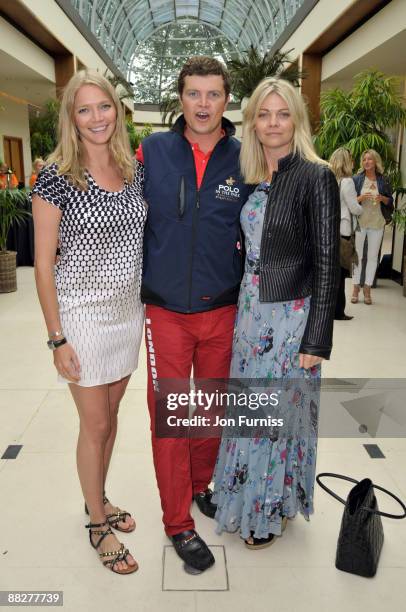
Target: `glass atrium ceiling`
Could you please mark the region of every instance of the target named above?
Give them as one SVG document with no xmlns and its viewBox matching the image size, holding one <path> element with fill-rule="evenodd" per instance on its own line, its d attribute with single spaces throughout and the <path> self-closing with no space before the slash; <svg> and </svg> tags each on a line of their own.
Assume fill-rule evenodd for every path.
<svg viewBox="0 0 406 612">
<path fill-rule="evenodd" d="M 84 22 L 97 38 L 114 63 L 133 85 L 137 102 L 158 103 L 186 58 L 198 54 L 208 54 L 224 60 L 238 56 L 252 44 L 263 53 L 275 43 L 305 0 L 70 0 Z"/>
</svg>

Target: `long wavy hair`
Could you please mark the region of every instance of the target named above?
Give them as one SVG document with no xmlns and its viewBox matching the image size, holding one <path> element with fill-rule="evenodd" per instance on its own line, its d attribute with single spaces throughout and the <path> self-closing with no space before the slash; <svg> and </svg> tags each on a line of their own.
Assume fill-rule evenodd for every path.
<svg viewBox="0 0 406 612">
<path fill-rule="evenodd" d="M 132 158 L 122 105 L 114 88 L 106 78 L 97 72 L 82 69 L 72 76 L 65 88 L 63 93 L 59 115 L 58 132 L 58 144 L 54 151 L 47 159 L 47 164 L 56 163 L 58 168 L 58 174 L 66 176 L 71 183 L 82 190 L 87 190 L 87 183 L 83 161 L 83 146 L 78 135 L 74 118 L 74 107 L 75 97 L 79 89 L 85 85 L 93 85 L 99 87 L 114 104 L 116 111 L 116 122 L 115 129 L 108 144 L 111 155 L 126 180 L 132 183 L 134 176 L 134 163 Z"/>
<path fill-rule="evenodd" d="M 348 177 L 352 177 L 353 173 L 353 163 L 352 156 L 349 150 L 344 147 L 340 147 L 333 152 L 330 158 L 329 162 L 330 166 L 336 177 L 338 182 L 340 182 L 342 178 Z"/>
<path fill-rule="evenodd" d="M 376 150 L 372 149 L 368 149 L 368 150 L 363 151 L 361 155 L 361 166 L 359 170 L 358 169 L 358 174 L 360 174 L 364 172 L 365 171 L 363 167 L 363 165 L 364 157 L 368 154 L 374 159 L 375 165 L 375 169 L 376 173 L 383 175 L 384 173 L 384 167 L 382 159 L 380 155 Z"/>
<path fill-rule="evenodd" d="M 286 103 L 291 115 L 294 125 L 294 134 L 291 145 L 291 151 L 298 154 L 306 160 L 325 165 L 329 165 L 316 154 L 312 140 L 310 124 L 306 105 L 298 89 L 289 82 L 272 76 L 261 81 L 252 94 L 243 112 L 243 137 L 240 156 L 241 170 L 246 183 L 257 184 L 266 179 L 269 173 L 268 167 L 264 152 L 263 147 L 256 134 L 255 125 L 261 105 L 268 95 L 275 93 L 281 96 Z"/>
</svg>

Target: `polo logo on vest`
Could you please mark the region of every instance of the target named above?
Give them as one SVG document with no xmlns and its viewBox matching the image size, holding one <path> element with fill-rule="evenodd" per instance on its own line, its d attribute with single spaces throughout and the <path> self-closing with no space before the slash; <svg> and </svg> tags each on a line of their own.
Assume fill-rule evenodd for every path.
<svg viewBox="0 0 406 612">
<path fill-rule="evenodd" d="M 231 176 L 224 181 L 225 184 L 219 184 L 216 190 L 216 199 L 219 199 L 234 202 L 239 200 L 240 196 L 240 190 L 238 187 L 234 187 L 236 180 Z"/>
</svg>

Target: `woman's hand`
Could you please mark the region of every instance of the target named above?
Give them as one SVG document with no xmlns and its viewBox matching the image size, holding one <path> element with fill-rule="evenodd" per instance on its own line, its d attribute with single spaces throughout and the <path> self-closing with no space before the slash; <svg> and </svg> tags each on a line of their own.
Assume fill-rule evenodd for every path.
<svg viewBox="0 0 406 612">
<path fill-rule="evenodd" d="M 389 203 L 389 198 L 380 194 L 379 194 L 375 196 L 375 201 L 378 203 L 383 203 L 384 205 L 388 205 Z"/>
<path fill-rule="evenodd" d="M 77 356 L 74 350 L 70 344 L 66 343 L 54 350 L 54 364 L 59 374 L 64 378 L 74 383 L 80 381 L 80 364 Z"/>
<path fill-rule="evenodd" d="M 309 369 L 316 365 L 320 364 L 324 359 L 324 358 L 308 354 L 305 354 L 299 353 L 299 366 L 300 368 Z"/>
<path fill-rule="evenodd" d="M 361 203 L 366 200 L 369 199 L 373 198 L 373 197 L 372 193 L 368 192 L 357 197 L 358 202 Z"/>
</svg>

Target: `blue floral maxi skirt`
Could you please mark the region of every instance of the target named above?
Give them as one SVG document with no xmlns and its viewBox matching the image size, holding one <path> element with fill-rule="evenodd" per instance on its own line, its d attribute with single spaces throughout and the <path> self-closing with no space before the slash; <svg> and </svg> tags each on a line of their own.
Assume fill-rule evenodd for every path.
<svg viewBox="0 0 406 612">
<path fill-rule="evenodd" d="M 256 538 L 266 538 L 270 534 L 281 535 L 281 516 L 294 517 L 299 510 L 308 521 L 313 509 L 313 498 L 316 462 L 317 431 L 315 435 L 304 435 L 300 429 L 293 434 L 273 441 L 269 437 L 247 438 L 222 438 L 213 478 L 214 492 L 212 501 L 218 505 L 215 519 L 218 524 L 216 530 L 219 534 L 223 531 L 234 532 L 240 529 L 241 537 L 247 539 L 253 531 Z M 263 182 L 253 192 L 242 209 L 241 220 L 246 242 L 246 255 L 245 272 L 241 286 L 234 334 L 230 378 L 279 379 L 307 379 L 311 383 L 320 381 L 320 365 L 306 370 L 299 368 L 299 348 L 306 324 L 309 311 L 311 298 L 307 297 L 287 302 L 259 303 L 259 255 L 263 221 L 269 186 Z M 287 410 L 299 410 L 303 403 L 311 401 L 318 414 L 319 392 L 317 384 L 316 389 L 308 398 L 304 392 L 298 403 L 297 393 Z"/>
</svg>

